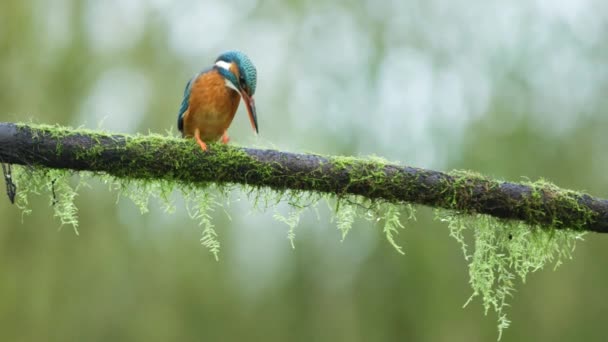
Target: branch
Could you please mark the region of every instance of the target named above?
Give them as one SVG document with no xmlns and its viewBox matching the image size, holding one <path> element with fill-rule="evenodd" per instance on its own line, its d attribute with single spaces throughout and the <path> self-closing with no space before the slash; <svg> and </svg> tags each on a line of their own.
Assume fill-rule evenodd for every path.
<svg viewBox="0 0 608 342">
<path fill-rule="evenodd" d="M 547 182 L 523 183 L 503 182 L 469 172 L 442 172 L 392 164 L 380 160 L 303 154 L 212 144 L 206 154 L 191 140 L 153 135 L 137 136 L 103 133 L 94 131 L 29 124 L 0 123 L 0 161 L 4 163 L 101 172 L 124 178 L 174 181 L 187 184 L 202 185 L 211 182 L 223 184 L 235 183 L 281 190 L 299 190 L 333 194 L 337 196 L 359 195 L 374 200 L 382 200 L 394 203 L 413 203 L 448 209 L 470 214 L 481 213 L 504 219 L 520 220 L 532 225 L 549 226 L 560 229 L 567 228 L 608 233 L 608 201 L 573 191 L 561 189 Z"/>
</svg>

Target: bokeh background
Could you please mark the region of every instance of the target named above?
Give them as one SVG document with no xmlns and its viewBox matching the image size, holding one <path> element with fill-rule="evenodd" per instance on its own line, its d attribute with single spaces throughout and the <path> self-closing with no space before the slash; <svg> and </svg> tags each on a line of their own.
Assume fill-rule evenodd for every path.
<svg viewBox="0 0 608 342">
<path fill-rule="evenodd" d="M 439 169 L 469 169 L 508 180 L 545 178 L 563 187 L 586 191 L 595 196 L 608 197 L 608 3 L 602 0 L 436 1 L 305 1 L 251 0 L 231 1 L 107 0 L 3 0 L 0 4 L 0 121 L 27 121 L 105 129 L 124 133 L 176 133 L 176 115 L 185 83 L 196 71 L 209 66 L 221 51 L 237 48 L 246 52 L 257 65 L 259 77 L 256 96 L 261 136 L 253 136 L 244 109 L 240 107 L 230 132 L 235 143 L 270 148 L 357 156 L 376 155 L 415 166 Z M 93 181 L 79 196 L 80 237 L 54 220 L 45 195 L 32 202 L 33 214 L 25 217 L 4 198 L 0 202 L 0 341 L 200 341 L 205 340 L 324 341 L 489 341 L 497 339 L 495 315 L 484 316 L 479 300 L 462 309 L 470 293 L 467 268 L 458 244 L 452 241 L 444 224 L 434 221 L 431 209 L 419 208 L 417 222 L 408 222 L 398 238 L 407 255 L 399 255 L 385 240 L 378 226 L 359 220 L 343 243 L 327 209 L 305 213 L 298 228 L 295 251 L 287 239 L 287 226 L 271 217 L 290 210 L 284 203 L 264 211 L 253 210 L 251 202 L 236 191 L 233 203 L 213 213 L 222 245 L 219 263 L 199 244 L 200 228 L 188 217 L 179 193 L 175 195 L 176 213 L 167 214 L 154 202 L 149 213 L 142 215 L 135 205 Z M 591 233 L 577 247 L 573 259 L 554 272 L 550 267 L 532 275 L 524 286 L 520 284 L 508 310 L 513 325 L 503 334 L 503 341 L 599 341 L 606 337 L 608 272 L 604 264 L 608 238 Z"/>
</svg>

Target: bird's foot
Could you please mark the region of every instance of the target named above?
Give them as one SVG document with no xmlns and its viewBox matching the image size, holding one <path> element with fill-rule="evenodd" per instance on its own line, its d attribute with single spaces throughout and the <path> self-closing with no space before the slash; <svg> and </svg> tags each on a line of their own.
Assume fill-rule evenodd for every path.
<svg viewBox="0 0 608 342">
<path fill-rule="evenodd" d="M 224 144 L 228 144 L 230 140 L 230 138 L 227 133 L 228 132 L 224 132 L 223 136 L 222 134 L 221 142 Z"/>
<path fill-rule="evenodd" d="M 204 152 L 208 151 L 208 147 L 207 147 L 206 143 L 205 143 L 201 140 L 197 140 L 198 145 L 199 145 Z"/>
<path fill-rule="evenodd" d="M 206 144 L 200 137 L 200 133 L 198 129 L 196 129 L 195 132 L 195 139 L 198 144 L 205 153 L 208 149 L 207 145 Z"/>
</svg>

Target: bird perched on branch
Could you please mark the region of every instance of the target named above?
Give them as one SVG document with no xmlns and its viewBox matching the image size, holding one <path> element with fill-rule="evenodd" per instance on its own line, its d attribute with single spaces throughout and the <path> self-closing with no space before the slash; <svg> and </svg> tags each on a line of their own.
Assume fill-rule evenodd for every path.
<svg viewBox="0 0 608 342">
<path fill-rule="evenodd" d="M 224 143 L 228 143 L 229 139 L 227 130 L 231 123 L 238 108 L 241 96 L 245 103 L 251 124 L 255 132 L 258 133 L 257 115 L 253 96 L 256 90 L 257 72 L 255 67 L 247 55 L 239 51 L 227 51 L 218 57 L 213 66 L 196 74 L 187 84 L 184 93 L 184 97 L 178 115 L 178 128 L 184 137 L 193 137 L 204 151 L 208 150 L 205 142 L 212 142 L 220 139 Z"/>
</svg>

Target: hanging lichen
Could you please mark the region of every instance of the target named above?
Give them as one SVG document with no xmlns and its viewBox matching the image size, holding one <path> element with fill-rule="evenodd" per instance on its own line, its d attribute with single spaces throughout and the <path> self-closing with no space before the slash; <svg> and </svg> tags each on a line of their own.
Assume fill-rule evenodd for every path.
<svg viewBox="0 0 608 342">
<path fill-rule="evenodd" d="M 357 218 L 373 222 L 382 230 L 388 242 L 399 253 L 404 253 L 402 246 L 396 243 L 395 236 L 405 225 L 404 221 L 415 221 L 415 209 L 410 203 L 371 200 L 362 196 L 343 194 L 336 196 L 331 194 L 290 190 L 275 190 L 265 187 L 228 184 L 219 185 L 212 183 L 184 183 L 173 180 L 169 177 L 162 179 L 143 177 L 141 171 L 137 179 L 126 176 L 110 176 L 98 173 L 57 170 L 36 166 L 20 167 L 15 165 L 13 174 L 18 187 L 16 203 L 25 215 L 30 213 L 29 196 L 33 194 L 46 194 L 61 225 L 71 225 L 78 235 L 77 209 L 74 203 L 79 188 L 88 178 L 97 177 L 118 193 L 118 198 L 128 198 L 135 203 L 142 213 L 147 213 L 150 199 L 157 198 L 167 213 L 176 211 L 170 197 L 177 191 L 184 197 L 189 215 L 201 228 L 201 242 L 217 259 L 221 246 L 217 231 L 212 219 L 214 209 L 230 203 L 229 196 L 233 189 L 239 189 L 240 193 L 251 200 L 254 207 L 260 210 L 266 210 L 280 203 L 287 203 L 291 209 L 287 216 L 275 211 L 274 219 L 288 226 L 287 236 L 293 248 L 296 236 L 295 231 L 305 210 L 315 208 L 320 201 L 324 201 L 333 209 L 336 226 L 344 241 Z M 512 295 L 517 276 L 525 283 L 526 276 L 553 261 L 557 267 L 565 258 L 570 258 L 576 240 L 581 239 L 580 226 L 570 229 L 556 229 L 551 226 L 532 226 L 519 222 L 498 220 L 488 216 L 465 212 L 457 213 L 440 209 L 438 216 L 441 221 L 447 222 L 450 234 L 460 244 L 465 258 L 469 263 L 469 276 L 473 293 L 467 304 L 475 297 L 480 296 L 486 314 L 491 308 L 498 316 L 499 339 L 510 323 L 505 312 L 508 298 Z M 574 193 L 559 189 L 544 181 L 529 184 L 534 191 L 527 201 L 531 211 L 535 210 L 540 198 L 539 190 L 553 192 L 555 197 L 562 200 L 557 205 L 580 208 L 580 224 L 584 224 L 592 214 L 578 204 Z M 453 191 L 446 193 L 445 201 L 466 203 L 467 192 L 462 190 L 468 178 L 481 176 L 467 172 L 459 171 L 452 174 L 457 176 Z M 365 175 L 352 172 L 349 180 L 353 185 L 371 181 L 369 177 L 376 177 L 374 183 L 383 184 L 384 174 L 380 172 Z M 240 154 L 229 149 L 215 155 L 220 163 L 222 158 L 239 158 Z M 345 157 L 332 160 L 339 167 L 348 168 L 352 163 L 352 158 Z M 468 230 L 471 234 L 472 248 L 466 244 Z M 81 152 L 90 154 L 99 152 L 92 150 Z M 562 226 L 562 222 L 553 222 L 557 226 Z M 538 217 L 538 212 L 531 212 L 534 217 Z M 57 153 L 61 153 L 61 147 L 57 147 Z"/>
<path fill-rule="evenodd" d="M 72 172 L 65 170 L 58 170 L 34 167 L 14 167 L 14 174 L 15 181 L 19 186 L 16 198 L 16 206 L 21 209 L 23 215 L 28 215 L 32 213 L 29 204 L 31 194 L 40 195 L 44 192 L 49 196 L 49 201 L 54 212 L 54 216 L 59 219 L 61 226 L 68 225 L 72 227 L 76 235 L 78 235 L 78 219 L 77 214 L 78 210 L 74 202 L 78 191 L 82 183 L 82 179 L 80 176 L 74 187 L 69 184 L 72 177 Z"/>
<path fill-rule="evenodd" d="M 492 308 L 498 316 L 498 330 L 500 339 L 503 331 L 510 323 L 505 312 L 508 298 L 512 296 L 515 286 L 514 282 L 518 276 L 524 283 L 528 274 L 544 268 L 547 264 L 555 262 L 555 269 L 566 259 L 570 259 L 574 250 L 576 241 L 581 240 L 584 232 L 570 229 L 554 230 L 512 221 L 501 221 L 486 215 L 465 215 L 438 209 L 437 216 L 442 222 L 447 222 L 450 234 L 461 246 L 465 258 L 469 263 L 469 281 L 474 292 L 464 305 L 468 305 L 475 297 L 480 296 L 486 313 Z M 469 249 L 465 242 L 467 232 L 471 232 L 474 246 L 472 254 L 469 254 Z"/>
</svg>

